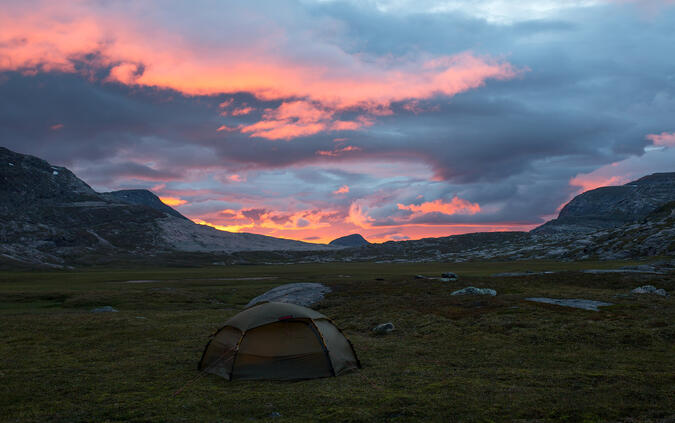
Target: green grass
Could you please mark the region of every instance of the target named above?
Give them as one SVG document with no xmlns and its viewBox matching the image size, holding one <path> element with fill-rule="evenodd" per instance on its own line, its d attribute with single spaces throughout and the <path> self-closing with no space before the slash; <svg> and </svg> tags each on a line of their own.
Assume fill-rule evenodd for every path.
<svg viewBox="0 0 675 423">
<path fill-rule="evenodd" d="M 559 421 L 578 422 L 631 421 L 671 421 L 675 414 L 675 299 L 615 296 L 647 283 L 675 292 L 675 275 L 606 274 L 596 275 L 571 271 L 548 275 L 502 278 L 487 277 L 494 272 L 569 270 L 619 266 L 627 263 L 598 263 L 512 262 L 506 263 L 416 264 L 344 264 L 141 269 L 136 270 L 94 269 L 77 272 L 0 272 L 0 422 L 82 422 L 135 421 L 139 422 L 338 421 Z M 334 289 L 316 308 L 335 320 L 351 339 L 363 364 L 362 370 L 339 377 L 295 382 L 253 381 L 228 382 L 211 374 L 193 382 L 175 397 L 174 392 L 199 375 L 195 368 L 210 334 L 255 296 L 281 283 L 302 281 L 323 282 Z M 523 301 L 530 296 L 597 299 L 616 303 L 598 313 Z M 470 285 L 497 289 L 498 297 L 452 297 L 449 292 Z M 415 274 L 437 275 L 446 270 L 459 273 L 460 281 L 449 283 L 414 279 Z M 391 320 L 397 329 L 389 335 L 375 336 L 370 328 Z M 90 313 L 92 307 L 113 305 L 119 313 Z M 216 280 L 216 278 L 278 277 L 258 280 Z M 126 283 L 131 280 L 158 280 L 150 283 Z"/>
</svg>

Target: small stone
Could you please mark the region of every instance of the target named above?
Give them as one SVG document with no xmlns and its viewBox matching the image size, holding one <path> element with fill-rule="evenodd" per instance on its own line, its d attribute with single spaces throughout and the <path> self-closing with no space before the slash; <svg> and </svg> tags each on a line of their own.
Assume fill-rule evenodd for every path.
<svg viewBox="0 0 675 423">
<path fill-rule="evenodd" d="M 278 412 L 274 411 L 276 412 L 271 412 L 269 416 L 272 418 L 277 418 L 282 416 L 280 412 Z"/>
<path fill-rule="evenodd" d="M 96 308 L 90 311 L 94 313 L 111 312 L 117 312 L 119 311 L 110 306 L 104 306 L 102 307 Z"/>
<path fill-rule="evenodd" d="M 373 328 L 373 331 L 378 334 L 384 334 L 392 332 L 395 328 L 393 324 L 394 323 L 388 322 L 386 323 L 380 324 Z"/>
<path fill-rule="evenodd" d="M 668 295 L 665 289 L 658 289 L 655 287 L 651 285 L 646 285 L 633 289 L 630 293 L 637 294 L 652 294 L 661 296 L 665 296 L 664 297 Z"/>
<path fill-rule="evenodd" d="M 495 296 L 498 294 L 495 290 L 487 288 L 478 288 L 470 286 L 453 292 L 450 294 L 454 296 L 457 295 L 486 295 Z"/>
</svg>

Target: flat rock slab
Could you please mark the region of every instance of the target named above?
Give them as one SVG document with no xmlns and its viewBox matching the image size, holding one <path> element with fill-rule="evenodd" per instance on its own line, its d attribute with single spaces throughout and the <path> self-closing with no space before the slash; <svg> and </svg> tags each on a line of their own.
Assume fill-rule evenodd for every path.
<svg viewBox="0 0 675 423">
<path fill-rule="evenodd" d="M 552 304 L 561 306 L 570 307 L 593 311 L 599 311 L 598 307 L 604 306 L 608 306 L 613 305 L 612 303 L 583 299 L 557 299 L 551 298 L 539 297 L 537 298 L 526 298 L 525 300 L 529 301 Z"/>
<path fill-rule="evenodd" d="M 292 283 L 279 286 L 268 291 L 263 294 L 256 297 L 249 302 L 245 307 L 250 307 L 258 303 L 268 301 L 288 303 L 304 306 L 309 306 L 322 300 L 325 294 L 331 292 L 331 288 L 319 283 Z"/>
<path fill-rule="evenodd" d="M 595 274 L 618 273 L 637 273 L 658 274 L 664 274 L 664 272 L 661 272 L 654 269 L 628 269 L 622 268 L 620 269 L 591 269 L 581 271 L 584 273 Z"/>
<path fill-rule="evenodd" d="M 102 307 L 96 308 L 91 310 L 92 313 L 98 313 L 113 312 L 117 312 L 119 311 L 110 306 L 104 306 Z"/>
<path fill-rule="evenodd" d="M 450 294 L 454 296 L 461 295 L 484 295 L 495 296 L 498 294 L 495 290 L 487 288 L 478 288 L 470 286 L 453 292 Z"/>
</svg>

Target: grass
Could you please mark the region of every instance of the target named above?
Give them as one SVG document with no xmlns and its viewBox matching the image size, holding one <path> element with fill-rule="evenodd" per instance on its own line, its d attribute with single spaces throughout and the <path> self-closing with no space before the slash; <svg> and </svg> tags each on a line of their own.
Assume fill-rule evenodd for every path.
<svg viewBox="0 0 675 423">
<path fill-rule="evenodd" d="M 504 263 L 374 264 L 370 263 L 142 269 L 93 269 L 76 272 L 5 272 L 0 274 L 0 422 L 85 422 L 130 421 L 140 422 L 337 421 L 534 421 L 605 422 L 674 421 L 675 406 L 675 300 L 668 298 L 622 296 L 635 287 L 649 283 L 675 292 L 675 275 L 607 274 L 583 274 L 574 270 L 618 266 L 628 263 L 597 263 L 514 262 Z M 352 340 L 364 369 L 340 377 L 294 382 L 254 381 L 226 381 L 211 374 L 193 382 L 175 397 L 174 392 L 199 375 L 196 366 L 209 335 L 257 295 L 279 284 L 300 281 L 324 282 L 334 290 L 315 308 L 334 319 Z M 523 301 L 530 296 L 598 299 L 616 304 L 594 312 Z M 498 297 L 452 297 L 449 292 L 470 285 L 497 289 Z M 492 279 L 490 273 L 569 269 L 563 273 Z M 460 274 L 460 281 L 451 283 L 413 278 L 415 274 L 437 275 L 446 270 Z M 384 337 L 372 334 L 371 327 L 391 320 L 397 329 Z M 107 305 L 117 308 L 119 313 L 90 313 L 91 308 Z M 277 277 L 257 280 L 220 280 L 216 279 Z M 129 283 L 142 279 L 156 282 Z"/>
</svg>

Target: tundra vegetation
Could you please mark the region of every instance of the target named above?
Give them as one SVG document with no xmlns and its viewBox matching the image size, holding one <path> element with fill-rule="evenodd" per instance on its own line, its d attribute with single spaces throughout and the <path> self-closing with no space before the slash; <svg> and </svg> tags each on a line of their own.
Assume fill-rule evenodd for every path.
<svg viewBox="0 0 675 423">
<path fill-rule="evenodd" d="M 141 269 L 100 269 L 40 272 L 0 272 L 0 422 L 95 422 L 382 421 L 617 421 L 632 422 L 671 421 L 675 415 L 675 301 L 672 296 L 630 295 L 632 288 L 648 284 L 674 292 L 675 274 L 581 273 L 582 268 L 616 268 L 637 262 L 586 262 L 569 263 L 525 261 L 504 263 L 433 263 L 399 264 L 350 263 Z M 209 336 L 253 297 L 287 282 L 323 282 L 333 290 L 314 308 L 334 319 L 352 341 L 364 368 L 341 377 L 291 382 L 259 381 L 228 381 L 210 374 L 198 379 L 197 363 Z M 583 298 L 614 303 L 596 312 L 524 301 L 525 297 Z M 471 285 L 496 289 L 498 296 L 451 296 L 451 292 Z M 457 282 L 414 278 L 418 274 L 437 276 L 449 270 L 459 275 Z M 496 278 L 494 273 L 554 270 L 561 272 Z M 382 322 L 392 322 L 397 329 L 381 336 L 371 330 Z M 109 305 L 119 312 L 92 313 L 92 309 Z"/>
</svg>

